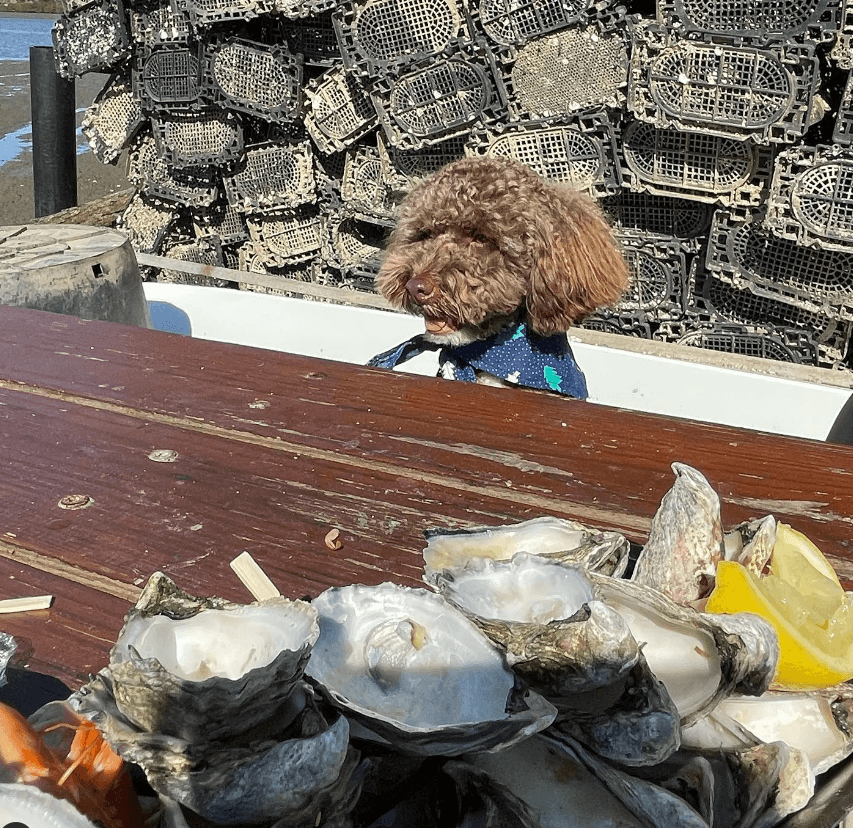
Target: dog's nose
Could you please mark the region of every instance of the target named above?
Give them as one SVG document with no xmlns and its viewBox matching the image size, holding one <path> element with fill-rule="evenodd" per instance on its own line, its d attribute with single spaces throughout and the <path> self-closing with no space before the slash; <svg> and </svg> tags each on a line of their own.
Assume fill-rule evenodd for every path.
<svg viewBox="0 0 853 828">
<path fill-rule="evenodd" d="M 421 304 L 428 300 L 433 293 L 435 288 L 434 283 L 429 279 L 425 277 L 414 277 L 407 282 L 406 287 L 407 291 L 415 301 Z"/>
</svg>

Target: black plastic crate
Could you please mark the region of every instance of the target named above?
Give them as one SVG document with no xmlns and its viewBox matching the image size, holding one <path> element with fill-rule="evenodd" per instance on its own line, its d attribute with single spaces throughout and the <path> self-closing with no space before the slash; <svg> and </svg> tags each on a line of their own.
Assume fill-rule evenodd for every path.
<svg viewBox="0 0 853 828">
<path fill-rule="evenodd" d="M 159 154 L 173 167 L 197 166 L 209 166 L 217 167 L 227 164 L 241 157 L 243 150 L 243 136 L 241 124 L 233 114 L 216 108 L 205 108 L 189 112 L 174 111 L 161 113 L 151 118 L 152 129 Z"/>
<path fill-rule="evenodd" d="M 853 70 L 853 4 L 848 0 L 842 0 L 843 12 L 841 23 L 829 52 L 829 56 L 840 69 Z"/>
<path fill-rule="evenodd" d="M 397 78 L 385 78 L 375 81 L 371 95 L 383 129 L 390 143 L 401 149 L 417 149 L 467 133 L 472 129 L 495 123 L 506 116 L 506 96 L 501 77 L 492 54 L 484 44 L 479 43 L 438 59 L 431 58 L 415 64 Z"/>
<path fill-rule="evenodd" d="M 209 167 L 197 167 L 175 168 L 169 165 L 159 152 L 155 142 L 149 133 L 135 141 L 128 155 L 128 180 L 147 195 L 192 207 L 206 207 L 214 203 L 219 192 L 219 177 L 217 171 Z"/>
<path fill-rule="evenodd" d="M 683 242 L 695 240 L 690 249 L 696 249 L 702 244 L 710 228 L 713 211 L 712 205 L 680 198 L 633 192 L 623 189 L 617 193 L 603 200 L 602 206 L 617 228 L 627 231 L 645 232 L 678 238 Z"/>
<path fill-rule="evenodd" d="M 331 11 L 337 7 L 339 0 L 275 0 L 275 12 L 290 21 L 320 16 Z"/>
<path fill-rule="evenodd" d="M 799 305 L 759 295 L 747 288 L 739 289 L 717 278 L 715 274 L 703 270 L 699 265 L 698 260 L 694 260 L 692 272 L 690 298 L 685 317 L 703 323 L 735 323 L 751 326 L 771 326 L 775 328 L 806 330 L 818 345 L 820 356 L 817 364 L 828 367 L 836 367 L 842 363 L 848 350 L 853 323 L 832 318 L 808 310 Z"/>
<path fill-rule="evenodd" d="M 389 225 L 396 223 L 400 198 L 399 193 L 394 186 L 394 179 L 389 179 L 386 174 L 387 165 L 383 165 L 378 147 L 367 144 L 360 144 L 347 150 L 343 177 L 341 183 L 341 200 L 347 212 L 366 221 Z"/>
<path fill-rule="evenodd" d="M 471 21 L 470 25 L 473 31 L 481 32 L 498 45 L 508 47 L 519 46 L 553 32 L 593 21 L 618 16 L 616 0 L 602 0 L 598 3 L 585 0 L 476 0 L 466 6 Z"/>
<path fill-rule="evenodd" d="M 301 57 L 293 54 L 281 46 L 271 46 L 237 38 L 230 38 L 223 40 L 213 40 L 205 44 L 203 70 L 205 92 L 212 100 L 229 109 L 247 113 L 268 121 L 295 121 L 300 112 L 302 100 L 303 67 Z"/>
<path fill-rule="evenodd" d="M 128 14 L 131 37 L 134 42 L 144 48 L 151 49 L 166 45 L 187 45 L 191 38 L 191 25 L 187 14 L 174 8 L 169 3 L 153 9 L 135 9 Z"/>
<path fill-rule="evenodd" d="M 469 155 L 481 155 L 512 158 L 527 165 L 544 178 L 569 184 L 600 199 L 621 190 L 614 131 L 610 120 L 603 110 L 546 120 L 517 123 L 503 123 L 489 129 L 473 132 L 466 150 Z"/>
<path fill-rule="evenodd" d="M 347 0 L 339 5 L 332 17 L 344 66 L 350 72 L 374 78 L 383 78 L 417 62 L 434 57 L 471 40 L 465 16 L 458 0 Z"/>
<path fill-rule="evenodd" d="M 657 0 L 657 19 L 667 25 L 676 26 L 687 35 L 725 35 L 765 41 L 786 39 L 802 41 L 807 38 L 821 43 L 830 40 L 841 24 L 843 0 L 733 0 Z"/>
<path fill-rule="evenodd" d="M 773 169 L 773 152 L 770 147 L 757 145 L 749 141 L 671 129 L 662 129 L 635 119 L 621 130 L 622 158 L 621 174 L 623 185 L 633 191 L 680 197 L 718 204 L 743 211 L 756 207 L 765 196 Z"/>
<path fill-rule="evenodd" d="M 200 50 L 197 45 L 191 46 L 172 45 L 150 49 L 138 49 L 136 55 L 136 64 L 133 74 L 133 84 L 134 90 L 142 106 L 149 111 L 185 109 L 199 106 L 201 101 L 201 69 Z"/>
<path fill-rule="evenodd" d="M 853 70 L 849 70 L 847 79 L 837 113 L 832 138 L 834 144 L 847 147 L 853 146 Z"/>
<path fill-rule="evenodd" d="M 178 211 L 175 205 L 166 204 L 156 199 L 150 199 L 137 192 L 131 199 L 117 222 L 117 228 L 128 235 L 134 251 L 141 253 L 156 253 L 160 248 L 161 243 L 172 223 L 178 216 Z"/>
<path fill-rule="evenodd" d="M 798 245 L 795 241 L 775 236 L 761 223 L 760 216 L 745 220 L 733 220 L 725 211 L 718 211 L 714 216 L 708 247 L 705 266 L 720 279 L 739 288 L 748 288 L 758 295 L 798 305 L 809 311 L 831 317 L 853 321 L 853 254 Z"/>
<path fill-rule="evenodd" d="M 196 237 L 201 238 L 214 237 L 220 245 L 236 245 L 249 240 L 249 233 L 244 215 L 225 200 L 221 199 L 209 207 L 196 209 L 193 213 L 192 219 Z M 226 254 L 223 248 L 223 256 Z"/>
<path fill-rule="evenodd" d="M 778 156 L 767 202 L 765 225 L 776 235 L 793 240 L 802 245 L 814 245 L 829 250 L 853 252 L 853 148 L 838 146 L 798 146 L 785 151 Z"/>
<path fill-rule="evenodd" d="M 634 27 L 627 109 L 636 117 L 659 127 L 691 130 L 724 137 L 747 138 L 759 143 L 790 143 L 802 137 L 811 124 L 811 113 L 820 82 L 818 59 L 813 44 L 778 43 L 765 48 L 720 42 L 704 43 L 686 39 L 657 24 L 647 23 Z"/>
<path fill-rule="evenodd" d="M 330 12 L 289 20 L 285 28 L 285 35 L 290 51 L 303 57 L 305 65 L 331 68 L 341 62 L 341 56 Z"/>
<path fill-rule="evenodd" d="M 82 121 L 81 128 L 95 156 L 103 163 L 115 163 L 146 120 L 138 101 L 127 78 L 116 73 L 110 78 L 87 111 Z"/>
<path fill-rule="evenodd" d="M 247 222 L 253 247 L 260 261 L 270 265 L 284 265 L 307 261 L 316 257 L 320 252 L 322 246 L 324 217 L 316 205 L 307 205 L 273 214 L 247 216 Z"/>
<path fill-rule="evenodd" d="M 624 231 L 617 234 L 630 274 L 629 286 L 617 305 L 609 310 L 617 315 L 638 316 L 650 321 L 681 318 L 684 313 L 688 283 L 687 260 L 688 248 L 678 238 Z"/>
<path fill-rule="evenodd" d="M 652 339 L 653 324 L 642 314 L 618 314 L 606 311 L 598 311 L 584 319 L 580 325 L 583 329 L 598 331 L 605 333 L 645 339 Z"/>
<path fill-rule="evenodd" d="M 305 88 L 306 106 L 304 117 L 305 126 L 321 152 L 330 155 L 345 149 L 360 139 L 377 125 L 378 118 L 370 95 L 364 86 L 339 66 L 329 70 L 318 78 L 311 80 Z"/>
<path fill-rule="evenodd" d="M 237 23 L 255 18 L 262 15 L 270 14 L 276 10 L 275 0 L 174 0 L 176 9 L 186 14 L 194 27 L 208 27 L 214 24 Z"/>
<path fill-rule="evenodd" d="M 629 38 L 625 26 L 603 32 L 595 25 L 583 27 L 572 27 L 532 41 L 518 48 L 511 66 L 505 70 L 505 83 L 512 117 L 544 118 L 588 108 L 604 106 L 619 108 L 624 102 L 629 70 Z"/>
<path fill-rule="evenodd" d="M 468 136 L 464 134 L 415 150 L 400 149 L 389 144 L 383 133 L 379 133 L 377 143 L 385 179 L 390 182 L 395 191 L 406 192 L 413 181 L 431 175 L 447 164 L 465 157 Z"/>
<path fill-rule="evenodd" d="M 329 215 L 326 224 L 323 248 L 323 258 L 326 263 L 338 269 L 343 275 L 359 277 L 372 283 L 379 269 L 388 232 L 388 228 L 341 213 Z"/>
<path fill-rule="evenodd" d="M 244 155 L 231 172 L 223 175 L 223 182 L 229 203 L 237 210 L 244 213 L 268 212 L 316 200 L 316 186 L 311 148 L 307 141 L 285 144 L 266 144 L 247 147 Z"/>
<path fill-rule="evenodd" d="M 113 72 L 130 53 L 130 38 L 122 0 L 96 0 L 75 7 L 61 15 L 52 28 L 52 36 L 57 72 L 67 80 L 88 72 Z"/>
<path fill-rule="evenodd" d="M 161 256 L 179 261 L 195 263 L 207 266 L 221 266 L 223 262 L 220 247 L 214 238 L 195 239 L 178 237 L 174 239 L 168 239 L 164 242 L 161 252 Z M 227 287 L 231 284 L 228 280 L 197 274 L 189 273 L 182 270 L 171 270 L 164 268 L 158 272 L 157 281 L 163 282 L 218 287 Z"/>
<path fill-rule="evenodd" d="M 699 323 L 689 320 L 685 320 L 680 323 L 662 323 L 653 338 L 681 345 L 706 349 L 729 354 L 801 364 L 818 365 L 820 361 L 820 349 L 809 332 L 801 329 L 777 328 L 770 326 L 752 326 L 724 323 Z"/>
</svg>

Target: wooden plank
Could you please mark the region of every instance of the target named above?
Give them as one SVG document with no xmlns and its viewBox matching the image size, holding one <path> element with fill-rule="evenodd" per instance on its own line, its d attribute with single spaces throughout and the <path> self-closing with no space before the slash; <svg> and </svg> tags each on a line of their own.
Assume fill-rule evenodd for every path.
<svg viewBox="0 0 853 828">
<path fill-rule="evenodd" d="M 51 609 L 0 616 L 0 630 L 14 636 L 18 648 L 10 663 L 11 667 L 21 667 L 58 678 L 72 689 L 77 689 L 108 662 L 108 653 L 120 629 L 130 604 L 126 601 L 8 558 L 0 557 L 0 597 L 8 598 L 49 592 L 55 596 Z"/>
</svg>

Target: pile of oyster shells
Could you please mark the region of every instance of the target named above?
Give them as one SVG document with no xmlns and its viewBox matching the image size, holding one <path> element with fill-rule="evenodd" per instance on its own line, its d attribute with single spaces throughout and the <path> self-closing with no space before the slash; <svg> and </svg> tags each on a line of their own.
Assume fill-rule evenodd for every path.
<svg viewBox="0 0 853 828">
<path fill-rule="evenodd" d="M 254 825 L 342 828 L 448 826 L 521 827 L 676 826 L 683 828 L 769 828 L 810 801 L 818 775 L 853 751 L 848 721 L 853 693 L 845 686 L 808 693 L 770 690 L 779 654 L 773 628 L 757 615 L 708 615 L 693 608 L 713 584 L 714 567 L 721 557 L 754 562 L 772 550 L 776 521 L 771 517 L 722 532 L 719 499 L 699 471 L 674 463 L 675 481 L 654 518 L 649 538 L 628 578 L 629 545 L 624 536 L 549 517 L 501 527 L 427 533 L 423 588 L 355 585 L 328 589 L 310 603 L 277 598 L 246 605 L 187 595 L 162 573 L 152 576 L 113 647 L 109 665 L 68 701 L 94 722 L 121 757 L 140 767 L 160 802 L 160 826 Z"/>
</svg>

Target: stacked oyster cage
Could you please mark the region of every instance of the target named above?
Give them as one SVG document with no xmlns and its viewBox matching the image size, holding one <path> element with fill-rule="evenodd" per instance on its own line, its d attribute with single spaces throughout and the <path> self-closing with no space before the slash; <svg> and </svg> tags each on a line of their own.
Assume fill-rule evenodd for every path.
<svg viewBox="0 0 853 828">
<path fill-rule="evenodd" d="M 411 180 L 461 156 L 499 155 L 517 158 L 548 178 L 570 183 L 603 202 L 615 222 L 635 278 L 620 305 L 587 319 L 587 328 L 834 368 L 847 368 L 853 304 L 853 0 L 801 0 L 756 4 L 748 0 L 658 0 L 657 9 L 607 0 L 177 0 L 70 1 L 54 31 L 58 67 L 65 77 L 89 71 L 111 72 L 111 79 L 87 114 L 83 128 L 97 157 L 112 164 L 124 153 L 136 194 L 120 222 L 141 252 L 372 292 L 384 241 Z M 166 271 L 156 278 L 207 282 L 211 279 Z"/>
</svg>

